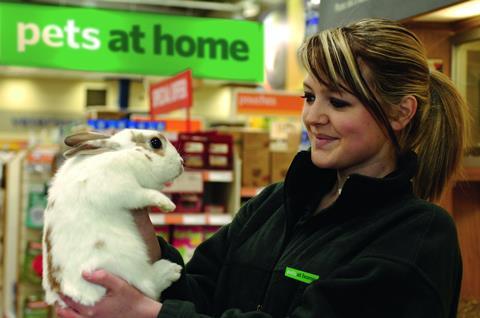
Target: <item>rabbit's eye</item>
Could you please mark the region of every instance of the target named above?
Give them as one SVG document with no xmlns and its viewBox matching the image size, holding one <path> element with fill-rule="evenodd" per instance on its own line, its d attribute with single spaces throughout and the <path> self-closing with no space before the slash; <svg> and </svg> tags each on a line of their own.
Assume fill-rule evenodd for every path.
<svg viewBox="0 0 480 318">
<path fill-rule="evenodd" d="M 162 149 L 163 146 L 161 140 L 157 137 L 155 137 L 150 140 L 150 144 L 153 149 Z"/>
</svg>

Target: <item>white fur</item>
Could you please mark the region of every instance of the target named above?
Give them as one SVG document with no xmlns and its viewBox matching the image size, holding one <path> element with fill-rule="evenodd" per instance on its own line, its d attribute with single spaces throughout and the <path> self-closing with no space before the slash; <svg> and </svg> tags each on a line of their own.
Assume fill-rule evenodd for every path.
<svg viewBox="0 0 480 318">
<path fill-rule="evenodd" d="M 148 143 L 144 148 L 131 141 L 132 133 L 150 137 L 159 134 L 155 131 L 126 129 L 105 140 L 112 149 L 98 154 L 78 154 L 66 160 L 54 177 L 48 198 L 49 205 L 45 211 L 43 249 L 43 287 L 46 293 L 46 300 L 49 304 L 58 303 L 64 305 L 57 292 L 53 290 L 48 278 L 49 270 L 60 268 L 56 274 L 60 285 L 60 292 L 85 305 L 91 305 L 98 301 L 105 293 L 105 288 L 88 282 L 81 277 L 83 271 L 103 269 L 121 277 L 151 298 L 158 299 L 161 292 L 180 277 L 181 266 L 165 260 L 158 261 L 151 265 L 146 245 L 134 221 L 131 210 L 151 206 L 159 206 L 165 210 L 170 211 L 176 207 L 166 196 L 159 192 L 165 182 L 173 180 L 183 171 L 182 159 L 173 146 L 167 141 L 164 145 L 164 156 L 159 155 L 148 149 Z M 50 257 L 51 268 L 49 268 L 46 241 L 47 228 L 50 234 Z M 99 144 L 98 140 L 90 142 Z"/>
</svg>

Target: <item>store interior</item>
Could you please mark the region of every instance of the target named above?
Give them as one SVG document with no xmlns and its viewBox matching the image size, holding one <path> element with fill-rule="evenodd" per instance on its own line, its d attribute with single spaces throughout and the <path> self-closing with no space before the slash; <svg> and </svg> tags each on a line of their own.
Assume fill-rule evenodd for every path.
<svg viewBox="0 0 480 318">
<path fill-rule="evenodd" d="M 65 7 L 71 10 L 102 10 L 162 17 L 186 17 L 262 25 L 261 80 L 250 80 L 232 75 L 203 76 L 192 66 L 190 77 L 190 105 L 154 111 L 154 87 L 164 84 L 185 70 L 182 65 L 176 72 L 154 74 L 144 73 L 82 70 L 72 58 L 69 63 L 71 67 L 48 67 L 4 61 L 0 50 L 0 256 L 0 308 L 4 317 L 54 317 L 54 311 L 44 303 L 41 282 L 41 239 L 48 187 L 66 148 L 62 141 L 67 135 L 82 131 L 95 131 L 110 134 L 127 127 L 161 130 L 184 156 L 186 171 L 164 190 L 177 205 L 176 211 L 166 214 L 152 207 L 150 215 L 158 233 L 180 250 L 187 262 L 197 246 L 225 224 L 230 222 L 241 205 L 271 183 L 282 181 L 294 155 L 309 146 L 300 118 L 303 102 L 300 98 L 304 73 L 297 60 L 296 50 L 305 38 L 319 30 L 318 22 L 322 15 L 320 0 L 287 0 L 197 1 L 173 0 L 160 4 L 156 1 L 110 0 L 80 1 L 31 0 L 27 1 L 5 1 L 12 6 L 32 6 L 44 8 Z M 435 8 L 399 19 L 424 42 L 431 67 L 441 71 L 451 77 L 468 102 L 472 115 L 473 149 L 465 154 L 463 171 L 451 183 L 438 203 L 450 213 L 456 222 L 463 257 L 464 275 L 458 317 L 479 317 L 480 307 L 480 181 L 480 0 L 470 0 Z M 161 69 L 163 61 L 159 58 L 156 68 Z M 4 17 L 0 3 L 0 20 Z"/>
</svg>

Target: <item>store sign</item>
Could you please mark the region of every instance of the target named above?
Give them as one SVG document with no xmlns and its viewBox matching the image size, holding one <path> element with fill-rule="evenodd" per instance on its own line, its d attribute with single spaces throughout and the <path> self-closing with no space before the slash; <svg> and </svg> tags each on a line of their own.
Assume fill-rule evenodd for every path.
<svg viewBox="0 0 480 318">
<path fill-rule="evenodd" d="M 336 1 L 320 1 L 319 13 L 321 17 L 319 20 L 319 29 L 322 30 L 347 24 L 365 18 L 373 17 L 390 19 L 395 20 L 401 20 L 436 10 L 456 3 L 463 2 L 462 0 L 428 0 L 416 1 L 394 0 L 385 0 L 381 1 L 375 0 L 338 0 Z"/>
<path fill-rule="evenodd" d="M 186 69 L 191 69 L 194 77 L 251 82 L 263 82 L 263 27 L 259 22 L 177 16 L 87 8 L 33 5 L 13 3 L 0 3 L 0 64 L 6 65 L 38 67 L 113 73 L 169 76 Z"/>
<path fill-rule="evenodd" d="M 303 99 L 298 95 L 273 93 L 261 92 L 237 92 L 236 101 L 237 113 L 259 113 L 269 115 L 297 115 L 301 113 L 303 106 Z"/>
<path fill-rule="evenodd" d="M 192 80 L 191 71 L 189 70 L 168 79 L 151 85 L 149 90 L 150 94 L 150 111 L 151 115 L 156 115 L 172 111 L 177 109 L 188 108 L 192 106 Z"/>
</svg>

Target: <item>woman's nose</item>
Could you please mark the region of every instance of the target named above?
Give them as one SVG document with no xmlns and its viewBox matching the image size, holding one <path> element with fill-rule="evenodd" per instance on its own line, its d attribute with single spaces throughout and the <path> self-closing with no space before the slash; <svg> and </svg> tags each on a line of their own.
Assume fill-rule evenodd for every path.
<svg viewBox="0 0 480 318">
<path fill-rule="evenodd" d="M 319 104 L 313 104 L 308 110 L 305 117 L 305 121 L 311 124 L 318 125 L 325 125 L 329 123 L 329 117 L 325 110 L 325 107 L 323 107 Z"/>
</svg>

